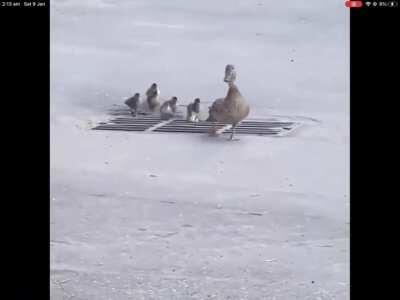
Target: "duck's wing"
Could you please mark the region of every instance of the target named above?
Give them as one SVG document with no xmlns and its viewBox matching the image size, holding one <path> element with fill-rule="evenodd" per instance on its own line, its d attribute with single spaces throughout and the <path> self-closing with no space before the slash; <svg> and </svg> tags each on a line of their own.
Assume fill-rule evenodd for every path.
<svg viewBox="0 0 400 300">
<path fill-rule="evenodd" d="M 219 121 L 220 121 L 224 120 L 226 115 L 228 114 L 228 110 L 225 104 L 224 98 L 220 98 L 215 100 L 209 109 L 209 114 L 212 120 Z"/>
<path fill-rule="evenodd" d="M 210 112 L 218 113 L 218 114 L 223 112 L 227 110 L 226 109 L 224 103 L 224 98 L 217 98 L 212 104 L 210 108 Z"/>
<path fill-rule="evenodd" d="M 127 101 L 126 99 L 124 103 L 129 106 L 133 105 L 135 101 L 134 98 L 135 97 L 131 97 L 127 99 Z"/>
</svg>

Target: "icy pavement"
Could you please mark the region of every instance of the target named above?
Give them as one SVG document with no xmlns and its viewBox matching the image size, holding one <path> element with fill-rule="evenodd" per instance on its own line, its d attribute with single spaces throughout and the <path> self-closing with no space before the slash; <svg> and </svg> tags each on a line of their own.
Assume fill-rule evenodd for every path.
<svg viewBox="0 0 400 300">
<path fill-rule="evenodd" d="M 54 146 L 52 165 L 51 238 L 51 266 L 53 299 L 58 299 L 57 294 L 80 299 L 347 299 L 349 278 L 348 211 L 347 176 L 340 177 L 346 170 L 346 145 L 334 145 L 328 141 L 287 138 L 242 137 L 239 142 L 229 142 L 222 138 L 214 139 L 204 136 L 149 135 L 133 133 L 104 133 L 77 129 L 69 133 L 59 130 L 63 141 Z"/>
<path fill-rule="evenodd" d="M 348 12 L 340 1 L 293 1 L 289 3 L 266 1 L 222 1 L 145 0 L 139 1 L 53 0 L 51 7 L 51 244 L 51 299 L 115 299 L 267 299 L 274 300 L 309 299 L 349 299 L 349 158 L 347 25 Z M 228 142 L 224 137 L 211 138 L 206 135 L 146 134 L 127 132 L 103 132 L 89 130 L 106 116 L 106 108 L 137 91 L 141 92 L 154 81 L 160 82 L 161 93 L 166 98 L 177 95 L 183 105 L 199 96 L 205 103 L 225 94 L 226 86 L 222 81 L 224 65 L 233 62 L 238 70 L 238 86 L 251 105 L 251 118 L 291 116 L 308 122 L 295 135 L 281 138 L 249 136 L 240 136 L 240 141 Z"/>
</svg>

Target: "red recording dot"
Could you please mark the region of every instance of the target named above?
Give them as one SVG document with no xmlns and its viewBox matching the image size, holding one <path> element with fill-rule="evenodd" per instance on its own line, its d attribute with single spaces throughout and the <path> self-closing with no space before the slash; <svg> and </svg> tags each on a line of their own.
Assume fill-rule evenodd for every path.
<svg viewBox="0 0 400 300">
<path fill-rule="evenodd" d="M 353 8 L 358 8 L 363 6 L 363 2 L 361 1 L 346 1 L 345 4 L 346 7 Z"/>
</svg>

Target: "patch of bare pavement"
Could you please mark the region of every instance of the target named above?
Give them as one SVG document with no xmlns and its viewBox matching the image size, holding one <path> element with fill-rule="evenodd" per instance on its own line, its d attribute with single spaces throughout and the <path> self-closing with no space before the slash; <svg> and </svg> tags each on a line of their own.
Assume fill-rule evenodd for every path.
<svg viewBox="0 0 400 300">
<path fill-rule="evenodd" d="M 283 206 L 278 208 L 272 203 L 266 204 L 262 196 L 241 201 L 224 201 L 225 205 L 217 210 L 215 206 L 218 200 L 208 199 L 206 204 L 195 198 L 170 200 L 147 199 L 127 201 L 124 197 L 113 196 L 106 201 L 98 201 L 103 198 L 75 194 L 72 198 L 85 204 L 79 207 L 72 202 L 66 206 L 67 198 L 57 194 L 58 201 L 52 203 L 53 217 L 56 221 L 52 228 L 51 299 L 298 299 L 348 299 L 347 261 L 348 249 L 346 236 L 347 230 L 345 222 L 341 224 L 322 213 L 317 218 L 315 208 L 297 204 L 285 211 L 285 200 L 276 198 Z M 267 208 L 269 213 L 263 213 Z"/>
</svg>

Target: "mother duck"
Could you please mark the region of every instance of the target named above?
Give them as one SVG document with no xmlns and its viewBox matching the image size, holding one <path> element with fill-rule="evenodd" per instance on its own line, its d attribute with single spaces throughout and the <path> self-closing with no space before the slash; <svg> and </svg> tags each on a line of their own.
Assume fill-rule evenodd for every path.
<svg viewBox="0 0 400 300">
<path fill-rule="evenodd" d="M 224 82 L 228 83 L 229 88 L 226 97 L 217 99 L 214 101 L 209 110 L 210 115 L 209 119 L 216 122 L 227 123 L 232 125 L 232 132 L 229 140 L 233 140 L 237 124 L 247 117 L 250 111 L 249 106 L 244 98 L 239 91 L 238 87 L 233 83 L 236 79 L 236 73 L 235 68 L 232 64 L 228 64 L 225 69 L 225 73 Z M 214 135 L 216 135 L 217 130 L 215 122 L 211 132 Z"/>
</svg>

